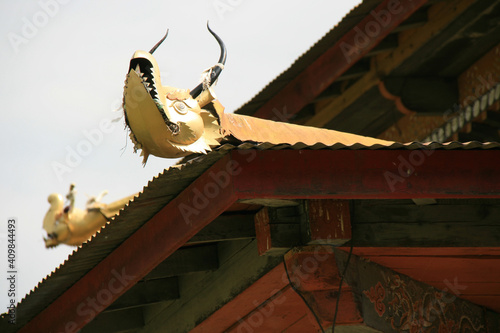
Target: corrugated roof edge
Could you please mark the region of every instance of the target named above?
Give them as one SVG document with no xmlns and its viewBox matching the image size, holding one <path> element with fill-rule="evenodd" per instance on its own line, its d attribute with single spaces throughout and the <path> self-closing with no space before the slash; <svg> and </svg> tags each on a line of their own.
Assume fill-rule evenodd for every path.
<svg viewBox="0 0 500 333">
<path fill-rule="evenodd" d="M 339 143 L 329 146 L 322 143 L 317 143 L 311 146 L 300 142 L 293 145 L 287 144 L 282 144 L 276 145 L 269 143 L 261 143 L 245 142 L 238 145 L 227 143 L 217 148 L 220 150 L 246 149 L 272 150 L 289 149 L 299 150 L 302 149 L 309 149 L 316 150 L 323 149 L 338 150 L 342 149 L 355 150 L 380 150 L 384 149 L 397 150 L 410 150 L 423 149 L 458 150 L 481 149 L 500 149 L 500 143 L 496 142 L 491 142 L 483 143 L 475 141 L 464 143 L 454 141 L 446 143 L 430 142 L 424 143 L 420 142 L 400 143 L 393 143 L 389 145 L 373 144 L 375 145 L 367 146 L 362 144 L 346 145 Z"/>
</svg>

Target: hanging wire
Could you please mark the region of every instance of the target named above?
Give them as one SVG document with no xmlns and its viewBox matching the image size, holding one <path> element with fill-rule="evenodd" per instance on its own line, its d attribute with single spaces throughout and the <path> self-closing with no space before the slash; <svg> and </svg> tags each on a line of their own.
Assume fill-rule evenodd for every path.
<svg viewBox="0 0 500 333">
<path fill-rule="evenodd" d="M 340 302 L 341 290 L 347 270 L 348 269 L 353 250 L 353 242 L 351 237 L 350 245 L 350 249 L 348 255 L 341 277 L 339 284 L 334 315 L 333 319 L 332 328 L 332 333 L 336 332 L 335 331 L 336 321 Z M 286 254 L 290 252 L 294 248 L 290 248 L 283 256 L 283 263 L 288 281 L 291 287 L 299 296 L 313 315 L 317 322 L 320 328 L 322 333 L 325 333 L 325 331 L 321 324 L 320 320 L 318 316 L 314 311 L 305 298 L 295 285 L 291 281 L 285 259 Z M 335 249 L 337 246 L 330 245 Z"/>
<path fill-rule="evenodd" d="M 350 248 L 349 252 L 345 265 L 344 270 L 343 270 L 338 289 L 338 292 L 336 302 L 336 306 L 333 319 L 332 328 L 332 333 L 333 333 L 335 332 L 335 328 L 338 311 L 342 285 L 347 271 L 350 261 L 353 250 L 353 244 L 352 237 L 351 235 Z"/>
<path fill-rule="evenodd" d="M 290 248 L 283 256 L 283 262 L 287 278 L 291 287 L 299 296 L 303 301 L 315 318 L 320 328 L 322 333 L 326 333 L 322 326 L 319 318 L 317 315 L 306 300 L 305 298 L 292 282 L 290 278 L 285 259 L 286 254 L 292 250 L 294 248 Z"/>
</svg>

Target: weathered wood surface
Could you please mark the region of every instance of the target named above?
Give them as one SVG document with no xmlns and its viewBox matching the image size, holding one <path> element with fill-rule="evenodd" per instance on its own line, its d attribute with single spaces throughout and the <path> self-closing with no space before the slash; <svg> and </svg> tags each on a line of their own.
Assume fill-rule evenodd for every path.
<svg viewBox="0 0 500 333">
<path fill-rule="evenodd" d="M 228 241 L 242 239 L 250 239 L 255 237 L 254 218 L 254 212 L 248 212 L 250 213 L 238 214 L 223 214 L 217 218 L 189 240 L 186 244 L 209 242 Z"/>
<path fill-rule="evenodd" d="M 386 246 L 403 247 L 467 247 L 471 246 L 482 247 L 500 246 L 500 201 L 485 201 L 484 203 L 458 200 L 450 204 L 425 205 L 403 204 L 384 204 L 382 200 L 377 204 L 356 204 L 353 215 L 353 230 L 355 246 L 386 247 Z"/>
<path fill-rule="evenodd" d="M 426 0 L 412 1 L 401 0 L 397 9 L 391 5 L 391 1 L 384 1 L 374 9 L 378 13 L 383 11 L 392 17 L 386 25 L 379 25 L 373 16 L 367 16 L 352 29 L 347 32 L 342 38 L 303 71 L 292 80 L 271 99 L 262 106 L 255 112 L 254 116 L 271 119 L 275 116 L 275 109 L 281 110 L 286 106 L 287 116 L 283 121 L 298 112 L 320 94 L 326 88 L 349 69 L 354 64 L 377 45 L 394 29 L 421 7 Z M 379 33 L 370 37 L 366 35 L 366 41 L 362 47 L 358 44 L 359 31 L 365 31 L 375 24 L 379 29 Z"/>
<path fill-rule="evenodd" d="M 274 267 L 281 264 L 281 259 L 270 256 L 258 256 L 256 241 L 243 241 L 223 242 L 219 248 L 219 269 L 213 272 L 185 275 L 180 282 L 180 293 L 182 298 L 172 303 L 145 315 L 147 325 L 145 329 L 149 332 L 165 332 L 165 330 L 176 332 L 217 332 L 229 327 L 255 308 L 254 300 L 261 302 L 270 297 L 272 291 L 280 290 L 285 284 L 279 279 L 273 279 L 266 285 L 270 289 L 262 289 L 260 294 L 256 291 L 247 294 L 248 299 L 240 303 L 233 303 L 234 299 L 240 297 L 243 292 Z M 217 315 L 217 310 L 224 307 L 229 311 Z M 200 328 L 194 328 L 200 323 Z"/>
<path fill-rule="evenodd" d="M 150 280 L 171 277 L 197 272 L 206 271 L 212 271 L 218 269 L 218 261 L 217 244 L 211 244 L 209 245 L 184 247 L 175 252 L 152 270 L 149 274 L 144 277 L 144 280 Z"/>
<path fill-rule="evenodd" d="M 305 212 L 302 227 L 302 239 L 304 244 L 319 244 L 342 245 L 351 239 L 351 228 L 350 205 L 348 200 L 339 200 L 331 199 L 323 200 L 311 199 L 303 202 Z"/>
<path fill-rule="evenodd" d="M 93 333 L 97 332 L 118 333 L 129 333 L 136 332 L 142 328 L 144 324 L 143 313 L 138 309 L 124 309 L 126 310 L 121 310 L 109 312 L 104 312 L 89 323 L 79 332 L 84 333 Z"/>
<path fill-rule="evenodd" d="M 259 255 L 283 255 L 289 248 L 300 244 L 300 213 L 296 207 L 284 207 L 280 208 L 264 207 L 255 216 L 255 226 L 257 242 L 258 243 Z"/>
<path fill-rule="evenodd" d="M 405 31 L 400 34 L 398 46 L 390 52 L 382 53 L 374 57 L 370 71 L 346 89 L 342 95 L 334 99 L 305 124 L 308 125 L 321 127 L 327 124 L 344 110 L 363 96 L 369 90 L 377 85 L 380 80 L 381 75 L 388 75 L 400 66 L 404 67 L 410 58 L 413 62 L 419 60 L 412 60 L 419 57 L 422 62 L 427 58 L 422 55 L 421 49 L 428 53 L 432 52 L 432 49 L 427 50 L 426 45 L 434 37 L 439 36 L 438 32 L 440 32 L 455 21 L 457 17 L 464 13 L 473 1 L 467 0 L 465 1 L 456 1 L 452 3 L 437 4 L 432 10 L 432 14 L 427 23 L 418 28 Z M 441 49 L 438 42 L 436 47 Z M 403 75 L 408 75 L 405 71 Z"/>
<path fill-rule="evenodd" d="M 352 255 L 349 262 L 345 279 L 352 289 L 363 314 L 363 319 L 366 324 L 387 333 L 393 332 L 432 331 L 475 332 L 479 333 L 496 332 L 499 315 L 459 298 L 454 294 L 439 290 L 384 267 L 356 256 Z M 347 264 L 348 254 L 336 249 L 335 254 L 340 268 Z"/>
<path fill-rule="evenodd" d="M 106 309 L 106 311 L 129 308 L 134 308 L 157 303 L 167 300 L 179 299 L 178 281 L 177 277 L 171 277 L 169 278 L 165 278 L 146 281 L 140 281 L 136 284 L 124 294 L 117 299 L 111 306 Z"/>
</svg>

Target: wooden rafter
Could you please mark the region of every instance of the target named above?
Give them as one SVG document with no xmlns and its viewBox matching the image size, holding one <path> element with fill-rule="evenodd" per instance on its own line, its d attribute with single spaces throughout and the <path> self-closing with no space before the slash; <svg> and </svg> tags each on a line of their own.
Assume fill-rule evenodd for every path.
<svg viewBox="0 0 500 333">
<path fill-rule="evenodd" d="M 400 33 L 399 43 L 398 47 L 387 53 L 382 53 L 372 58 L 371 70 L 362 77 L 343 92 L 343 94 L 335 98 L 322 109 L 317 111 L 316 115 L 307 121 L 306 125 L 318 127 L 322 127 L 329 122 L 366 92 L 377 85 L 383 77 L 387 75 L 401 64 L 440 31 L 443 29 L 459 15 L 465 11 L 475 0 L 462 0 L 439 3 L 434 5 L 429 11 L 429 21 L 421 27 L 405 31 Z"/>
<path fill-rule="evenodd" d="M 276 117 L 275 113 L 286 109 L 286 115 L 281 115 L 280 120 L 287 120 L 283 117 L 289 117 L 295 114 L 321 94 L 327 87 L 343 74 L 347 72 L 354 64 L 372 49 L 402 22 L 424 4 L 428 0 L 402 0 L 395 5 L 395 1 L 385 0 L 371 12 L 375 14 L 367 16 L 352 29 L 348 32 L 334 45 L 309 66 L 278 93 L 261 107 L 253 116 L 270 119 Z"/>
</svg>

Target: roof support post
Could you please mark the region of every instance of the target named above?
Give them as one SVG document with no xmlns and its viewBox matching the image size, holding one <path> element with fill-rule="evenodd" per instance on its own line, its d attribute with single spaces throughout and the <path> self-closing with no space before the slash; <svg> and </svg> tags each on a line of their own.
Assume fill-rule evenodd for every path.
<svg viewBox="0 0 500 333">
<path fill-rule="evenodd" d="M 328 199 L 320 200 L 312 199 L 304 201 L 306 216 L 303 225 L 303 231 L 304 243 L 309 244 L 326 244 L 338 246 L 342 245 L 351 239 L 351 231 L 350 208 L 348 200 Z"/>
</svg>

